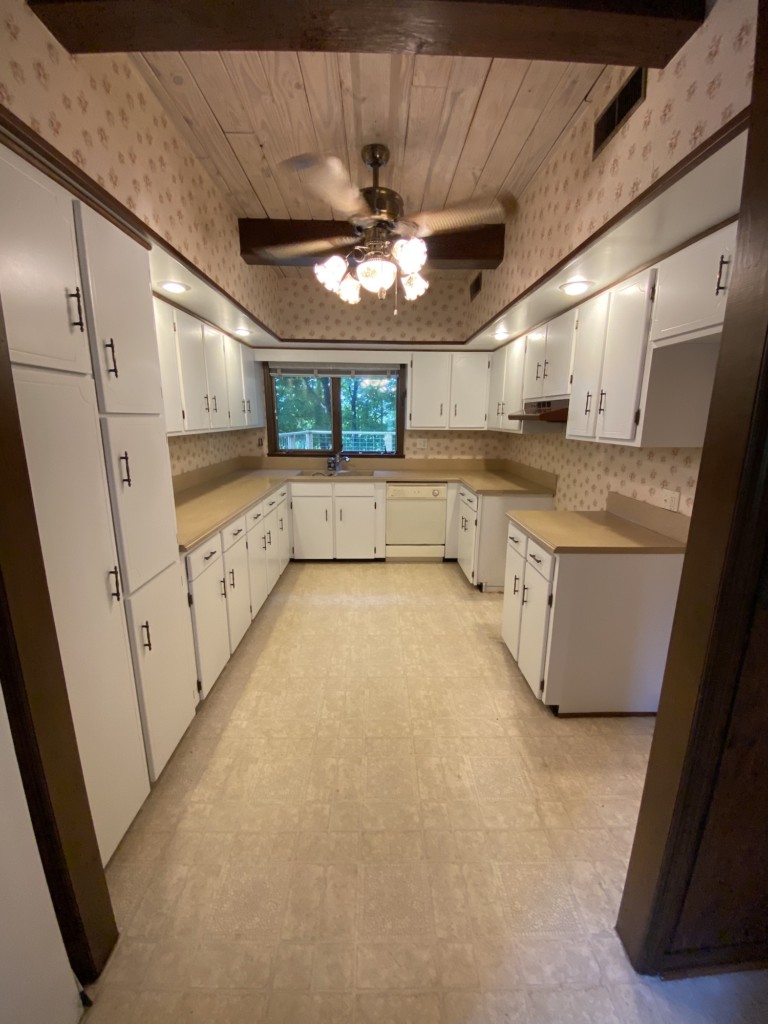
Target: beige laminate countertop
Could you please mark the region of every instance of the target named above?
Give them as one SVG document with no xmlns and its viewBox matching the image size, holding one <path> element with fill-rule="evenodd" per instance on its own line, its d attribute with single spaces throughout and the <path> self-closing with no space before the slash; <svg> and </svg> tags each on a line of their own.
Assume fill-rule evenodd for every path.
<svg viewBox="0 0 768 1024">
<path fill-rule="evenodd" d="M 534 511 L 515 511 L 507 512 L 508 518 L 540 545 L 553 553 L 633 553 L 646 554 L 661 553 L 672 554 L 685 552 L 685 544 L 677 540 L 634 523 L 610 512 Z"/>
<path fill-rule="evenodd" d="M 479 494 L 489 495 L 522 494 L 548 494 L 552 492 L 544 486 L 521 477 L 505 477 L 489 472 L 377 470 L 368 475 L 358 473 L 328 477 L 314 474 L 310 471 L 295 471 L 244 470 L 231 473 L 199 486 L 184 491 L 176 497 L 176 515 L 179 547 L 184 552 L 189 551 L 221 529 L 231 520 L 244 513 L 253 504 L 267 497 L 291 480 L 323 482 L 334 481 L 425 482 L 458 482 Z"/>
</svg>

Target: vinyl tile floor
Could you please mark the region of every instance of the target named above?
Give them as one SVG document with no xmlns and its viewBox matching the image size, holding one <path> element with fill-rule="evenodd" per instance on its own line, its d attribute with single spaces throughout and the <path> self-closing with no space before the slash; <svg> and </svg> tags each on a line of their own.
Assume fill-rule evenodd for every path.
<svg viewBox="0 0 768 1024">
<path fill-rule="evenodd" d="M 740 973 L 668 982 L 634 975 L 614 930 L 654 723 L 652 718 L 558 719 L 534 698 L 500 639 L 501 595 L 483 595 L 470 587 L 455 564 L 291 564 L 213 689 L 108 867 L 107 877 L 122 937 L 93 994 L 85 1024 L 657 1024 L 754 1024 L 768 1020 L 768 973 Z"/>
</svg>

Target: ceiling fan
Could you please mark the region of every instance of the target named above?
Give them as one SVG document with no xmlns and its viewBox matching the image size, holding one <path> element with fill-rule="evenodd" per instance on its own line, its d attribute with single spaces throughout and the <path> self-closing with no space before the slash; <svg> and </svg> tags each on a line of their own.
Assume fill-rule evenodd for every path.
<svg viewBox="0 0 768 1024">
<path fill-rule="evenodd" d="M 351 305 L 360 302 L 360 286 L 383 299 L 399 274 L 405 298 L 416 299 L 426 291 L 429 283 L 419 273 L 427 259 L 427 248 L 423 239 L 435 234 L 452 233 L 498 221 L 510 207 L 510 200 L 487 200 L 473 201 L 436 211 L 424 211 L 405 215 L 403 199 L 397 191 L 379 184 L 380 170 L 389 162 L 390 150 L 381 142 L 362 147 L 362 160 L 372 173 L 372 185 L 359 189 L 353 185 L 341 160 L 335 156 L 303 154 L 286 161 L 284 167 L 302 173 L 302 180 L 311 191 L 348 219 L 351 226 L 347 235 L 269 246 L 261 249 L 261 254 L 274 263 L 296 258 L 323 254 L 351 246 L 346 256 L 336 255 L 314 266 L 316 276 L 323 285 Z"/>
</svg>

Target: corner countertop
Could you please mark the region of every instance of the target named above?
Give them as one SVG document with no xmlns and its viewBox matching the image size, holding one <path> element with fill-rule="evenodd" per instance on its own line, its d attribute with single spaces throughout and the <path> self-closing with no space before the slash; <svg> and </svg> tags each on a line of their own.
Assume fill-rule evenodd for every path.
<svg viewBox="0 0 768 1024">
<path fill-rule="evenodd" d="M 374 471 L 369 475 L 356 472 L 352 475 L 314 476 L 311 471 L 251 470 L 234 471 L 206 483 L 185 490 L 176 496 L 177 533 L 180 550 L 185 554 L 221 529 L 234 518 L 245 513 L 249 507 L 267 497 L 291 480 L 323 482 L 353 480 L 357 482 L 458 482 L 478 494 L 489 495 L 552 494 L 551 490 L 540 484 L 518 476 L 505 477 L 495 473 L 483 471 L 442 470 L 433 471 L 384 469 Z"/>
<path fill-rule="evenodd" d="M 553 554 L 573 553 L 640 554 L 679 554 L 685 552 L 685 544 L 678 540 L 642 526 L 609 512 L 539 511 L 514 511 L 507 512 L 508 519 L 517 525 L 532 539 Z"/>
</svg>

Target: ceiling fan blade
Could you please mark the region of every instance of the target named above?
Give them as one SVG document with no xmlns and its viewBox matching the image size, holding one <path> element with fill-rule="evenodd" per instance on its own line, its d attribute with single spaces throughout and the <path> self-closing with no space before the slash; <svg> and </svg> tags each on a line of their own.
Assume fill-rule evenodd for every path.
<svg viewBox="0 0 768 1024">
<path fill-rule="evenodd" d="M 309 257 L 326 253 L 346 246 L 358 244 L 359 240 L 356 236 L 340 236 L 322 239 L 264 247 L 258 250 L 260 256 L 272 263 L 279 264 L 303 257 Z"/>
<path fill-rule="evenodd" d="M 369 210 L 358 189 L 353 185 L 341 160 L 335 156 L 324 156 L 319 154 L 307 153 L 298 155 L 283 162 L 285 168 L 298 172 L 306 186 L 319 198 L 329 203 L 333 208 L 346 217 L 367 214 Z"/>
<path fill-rule="evenodd" d="M 426 237 L 435 234 L 459 231 L 477 226 L 501 221 L 513 208 L 514 200 L 486 200 L 472 201 L 437 211 L 423 211 L 409 216 L 402 222 L 398 223 L 397 230 L 404 235 L 415 235 L 419 237 Z"/>
</svg>

